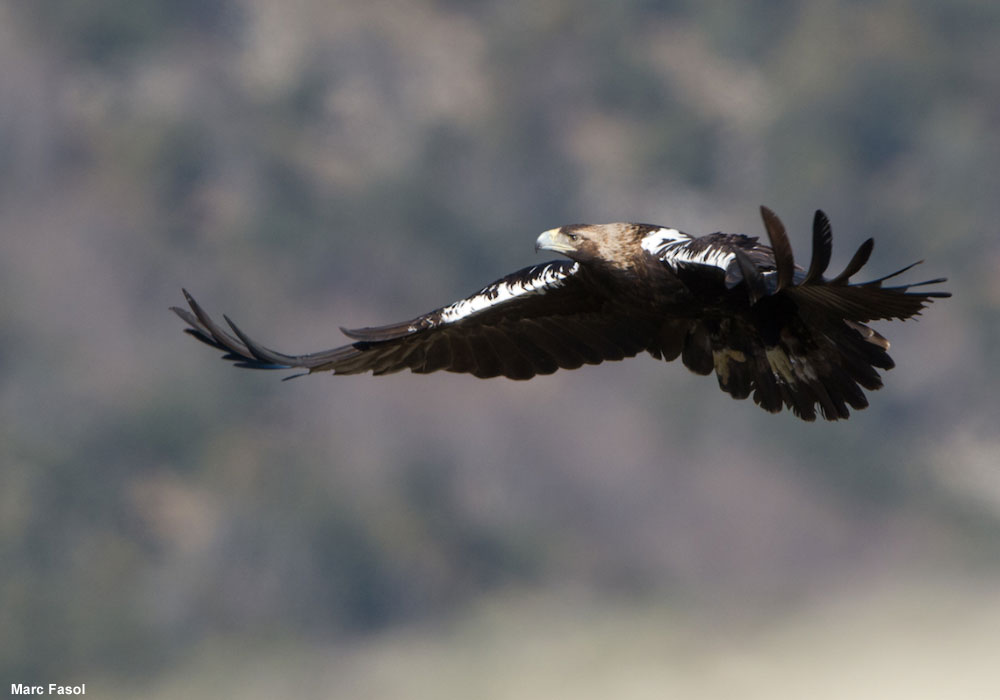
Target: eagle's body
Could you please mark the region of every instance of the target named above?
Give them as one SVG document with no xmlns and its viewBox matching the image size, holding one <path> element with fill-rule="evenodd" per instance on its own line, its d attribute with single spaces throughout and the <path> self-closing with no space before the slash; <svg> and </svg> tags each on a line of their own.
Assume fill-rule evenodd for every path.
<svg viewBox="0 0 1000 700">
<path fill-rule="evenodd" d="M 874 244 L 868 239 L 841 274 L 829 280 L 823 276 L 831 258 L 832 240 L 828 219 L 818 211 L 814 221 L 812 260 L 808 271 L 795 266 L 783 225 L 769 209 L 761 208 L 771 247 L 745 235 L 716 233 L 696 238 L 672 228 L 643 224 L 574 225 L 546 231 L 535 246 L 569 257 L 519 270 L 456 302 L 399 324 L 343 331 L 353 342 L 331 350 L 303 355 L 285 355 L 257 345 L 226 318 L 235 336 L 220 328 L 185 291 L 191 310 L 173 308 L 190 326 L 186 332 L 222 351 L 239 366 L 255 368 L 304 368 L 311 372 L 331 371 L 336 374 L 449 371 L 519 379 L 637 355 L 644 351 L 668 361 L 680 356 L 686 366 L 698 374 L 716 372 L 721 388 L 736 398 L 752 397 L 765 410 L 778 413 L 784 405 L 804 420 L 815 420 L 817 404 L 825 419 L 848 418 L 849 410 L 868 406 L 864 391 L 882 387 L 877 369 L 893 368 L 888 341 L 866 325 L 869 321 L 911 318 L 934 298 L 950 296 L 945 292 L 910 292 L 909 288 L 938 283 L 944 279 L 891 287 L 881 284 L 910 267 L 869 283 L 851 284 L 848 279 L 866 263 Z"/>
</svg>

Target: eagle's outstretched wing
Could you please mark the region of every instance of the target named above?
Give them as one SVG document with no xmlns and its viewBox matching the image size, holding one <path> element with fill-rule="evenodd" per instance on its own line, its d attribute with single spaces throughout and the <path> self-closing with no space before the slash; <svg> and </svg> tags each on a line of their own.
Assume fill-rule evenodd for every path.
<svg viewBox="0 0 1000 700">
<path fill-rule="evenodd" d="M 408 321 L 385 326 L 342 331 L 354 342 L 334 349 L 303 355 L 290 355 L 273 351 L 252 340 L 226 317 L 231 333 L 215 322 L 185 290 L 190 310 L 172 306 L 172 310 L 189 324 L 188 334 L 226 353 L 223 357 L 242 367 L 265 369 L 305 368 L 310 372 L 387 374 L 407 369 L 420 374 L 442 370 L 467 373 L 483 378 L 498 376 L 520 379 L 601 362 L 632 357 L 648 347 L 656 325 L 651 319 L 627 318 L 613 312 L 613 303 L 586 281 L 579 265 L 569 261 L 555 261 L 525 268 L 499 279 L 471 296 Z"/>
<path fill-rule="evenodd" d="M 760 207 L 771 247 L 759 245 L 753 237 L 723 234 L 694 238 L 673 237 L 655 249 L 663 262 L 673 267 L 680 277 L 689 281 L 714 277 L 729 290 L 722 307 L 689 319 L 668 319 L 661 327 L 653 354 L 671 360 L 679 356 L 687 367 L 699 374 L 716 373 L 720 387 L 737 399 L 751 396 L 758 405 L 772 413 L 787 407 L 804 420 L 815 420 L 818 410 L 828 421 L 849 417 L 849 407 L 859 409 L 869 405 L 862 389 L 875 390 L 883 386 L 878 370 L 895 366 L 888 353 L 889 341 L 864 323 L 877 320 L 906 319 L 917 315 L 932 299 L 950 297 L 949 292 L 909 290 L 946 281 L 941 278 L 906 285 L 886 286 L 882 283 L 912 268 L 916 263 L 870 282 L 850 283 L 850 278 L 866 264 L 873 250 L 872 238 L 863 243 L 842 272 L 829 280 L 823 277 L 833 253 L 830 222 L 822 211 L 816 211 L 813 228 L 813 251 L 808 271 L 796 266 L 783 224 L 771 210 Z"/>
</svg>

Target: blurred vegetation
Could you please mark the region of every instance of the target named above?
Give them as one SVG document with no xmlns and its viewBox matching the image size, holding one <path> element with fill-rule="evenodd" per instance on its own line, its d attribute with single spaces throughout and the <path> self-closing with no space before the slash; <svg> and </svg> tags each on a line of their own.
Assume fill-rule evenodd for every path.
<svg viewBox="0 0 1000 700">
<path fill-rule="evenodd" d="M 17 11 L 22 12 L 51 50 L 70 59 L 90 62 L 105 68 L 118 61 L 129 62 L 138 53 L 171 43 L 182 32 L 195 31 L 221 37 L 235 8 L 228 0 L 90 0 L 80 3 L 68 3 L 57 0 L 15 0 Z"/>
<path fill-rule="evenodd" d="M 1000 545 L 999 423 L 1000 219 L 1000 5 L 983 1 L 748 3 L 421 0 L 391 10 L 378 3 L 299 0 L 279 7 L 251 0 L 92 0 L 80 3 L 14 0 L 0 8 L 0 290 L 0 679 L 40 682 L 95 673 L 137 677 L 167 671 L 206 641 L 288 639 L 337 643 L 415 620 L 445 617 L 462 605 L 508 587 L 559 591 L 573 585 L 624 596 L 652 590 L 682 600 L 773 600 L 885 567 L 929 566 L 995 581 Z M 763 201 L 783 215 L 801 259 L 808 254 L 807 223 L 818 206 L 832 215 L 838 261 L 870 234 L 877 238 L 874 271 L 926 257 L 918 276 L 948 276 L 956 298 L 932 307 L 920 323 L 887 329 L 898 364 L 868 409 L 843 425 L 805 425 L 727 400 L 709 380 L 646 359 L 517 385 L 456 377 L 278 381 L 229 369 L 185 337 L 165 307 L 180 302 L 180 285 L 295 352 L 339 343 L 337 329 L 417 314 L 530 262 L 534 234 L 559 223 L 629 219 L 668 224 L 698 233 L 719 229 L 761 234 L 755 211 Z"/>
</svg>

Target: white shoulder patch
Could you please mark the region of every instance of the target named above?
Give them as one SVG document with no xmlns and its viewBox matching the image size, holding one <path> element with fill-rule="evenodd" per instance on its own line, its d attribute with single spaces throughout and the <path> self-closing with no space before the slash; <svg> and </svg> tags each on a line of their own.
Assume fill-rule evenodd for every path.
<svg viewBox="0 0 1000 700">
<path fill-rule="evenodd" d="M 564 286 L 566 279 L 577 272 L 579 265 L 575 262 L 567 269 L 562 262 L 544 264 L 534 268 L 530 276 L 522 277 L 515 274 L 491 284 L 471 296 L 444 307 L 440 310 L 439 323 L 447 324 L 454 323 L 494 306 L 500 305 L 519 297 L 544 294 L 551 290 Z"/>
<path fill-rule="evenodd" d="M 725 271 L 735 258 L 735 254 L 725 248 L 714 246 L 707 247 L 700 251 L 691 250 L 690 246 L 681 244 L 664 251 L 660 258 L 675 268 L 680 263 L 702 264 L 719 268 Z"/>
<path fill-rule="evenodd" d="M 688 263 L 712 266 L 725 270 L 736 257 L 727 246 L 706 245 L 690 235 L 671 228 L 660 228 L 644 236 L 640 244 L 645 251 L 676 269 L 679 264 Z"/>
<path fill-rule="evenodd" d="M 642 238 L 640 245 L 647 252 L 655 256 L 660 256 L 664 249 L 669 245 L 683 243 L 692 240 L 691 236 L 672 228 L 661 228 L 651 232 Z"/>
</svg>

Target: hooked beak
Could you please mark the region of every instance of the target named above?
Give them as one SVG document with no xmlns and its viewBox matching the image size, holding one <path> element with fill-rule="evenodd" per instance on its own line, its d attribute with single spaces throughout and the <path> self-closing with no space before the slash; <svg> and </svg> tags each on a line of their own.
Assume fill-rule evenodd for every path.
<svg viewBox="0 0 1000 700">
<path fill-rule="evenodd" d="M 556 228 L 545 231 L 536 239 L 535 248 L 536 252 L 540 250 L 546 250 L 568 255 L 576 251 L 575 247 L 571 244 L 569 237 L 562 232 L 562 228 Z"/>
</svg>

